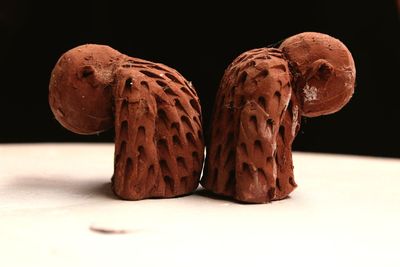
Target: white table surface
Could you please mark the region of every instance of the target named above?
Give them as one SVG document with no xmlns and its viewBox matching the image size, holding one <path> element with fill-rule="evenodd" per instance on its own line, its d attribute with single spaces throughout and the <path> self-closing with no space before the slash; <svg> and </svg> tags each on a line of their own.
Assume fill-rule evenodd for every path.
<svg viewBox="0 0 400 267">
<path fill-rule="evenodd" d="M 21 145 L 0 145 L 0 266 L 182 266 L 400 266 L 400 160 L 351 156 L 303 153 L 294 153 L 295 174 L 298 187 L 289 199 L 260 205 L 240 204 L 199 194 L 173 199 L 157 199 L 138 201 L 124 201 L 115 198 L 110 189 L 110 179 L 113 169 L 113 144 L 27 144 Z M 101 230 L 123 232 L 105 234 Z"/>
</svg>

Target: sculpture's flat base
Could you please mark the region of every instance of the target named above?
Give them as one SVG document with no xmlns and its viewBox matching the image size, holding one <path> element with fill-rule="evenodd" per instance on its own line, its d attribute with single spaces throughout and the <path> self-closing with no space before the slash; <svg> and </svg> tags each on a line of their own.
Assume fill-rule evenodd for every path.
<svg viewBox="0 0 400 267">
<path fill-rule="evenodd" d="M 133 202 L 116 199 L 111 192 L 110 183 L 113 165 L 113 144 L 38 144 L 34 145 L 0 145 L 0 266 L 219 266 L 241 265 L 249 266 L 400 266 L 399 242 L 400 238 L 400 160 L 337 155 L 301 153 L 294 154 L 296 180 L 298 187 L 289 199 L 260 205 L 241 204 L 205 196 L 203 192 L 184 197 L 171 199 L 155 199 Z"/>
</svg>

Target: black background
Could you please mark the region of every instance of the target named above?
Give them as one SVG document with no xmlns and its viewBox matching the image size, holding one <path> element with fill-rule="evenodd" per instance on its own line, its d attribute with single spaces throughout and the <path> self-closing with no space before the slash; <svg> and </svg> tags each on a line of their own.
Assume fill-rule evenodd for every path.
<svg viewBox="0 0 400 267">
<path fill-rule="evenodd" d="M 176 69 L 193 82 L 201 99 L 205 128 L 208 128 L 214 97 L 224 70 L 235 57 L 249 49 L 266 46 L 303 31 L 317 31 L 329 34 L 343 41 L 353 54 L 357 69 L 357 83 L 355 95 L 348 105 L 337 114 L 302 120 L 302 128 L 294 144 L 296 150 L 400 157 L 399 105 L 400 49 L 400 23 L 395 0 L 379 1 L 282 1 L 275 3 L 268 1 L 230 1 L 223 7 L 198 1 L 188 1 L 178 4 L 168 1 L 161 2 L 145 1 L 54 1 L 47 3 L 36 3 L 39 1 L 0 1 L 0 60 L 1 64 L 0 101 L 0 142 L 56 142 L 63 141 L 96 142 L 113 140 L 113 131 L 95 136 L 80 136 L 63 129 L 53 117 L 47 102 L 48 84 L 50 73 L 59 56 L 69 49 L 84 43 L 96 43 L 107 44 L 128 55 L 166 64 Z"/>
</svg>

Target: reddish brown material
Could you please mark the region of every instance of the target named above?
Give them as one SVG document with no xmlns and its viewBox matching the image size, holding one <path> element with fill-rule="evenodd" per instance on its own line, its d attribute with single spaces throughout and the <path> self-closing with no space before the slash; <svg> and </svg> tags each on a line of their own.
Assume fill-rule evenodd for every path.
<svg viewBox="0 0 400 267">
<path fill-rule="evenodd" d="M 72 49 L 63 55 L 54 68 L 50 83 L 49 103 L 56 118 L 65 128 L 77 133 L 91 134 L 103 131 L 115 125 L 115 165 L 112 186 L 115 194 L 124 199 L 135 200 L 153 197 L 172 197 L 190 193 L 197 188 L 202 166 L 204 148 L 201 121 L 201 109 L 197 95 L 192 85 L 183 78 L 177 71 L 164 65 L 126 56 L 107 46 L 86 45 Z"/>
<path fill-rule="evenodd" d="M 293 36 L 287 39 L 281 44 L 281 48 L 287 59 L 291 62 L 291 66 L 296 78 L 294 87 L 297 97 L 300 101 L 302 116 L 314 117 L 333 113 L 341 109 L 344 105 L 348 103 L 354 92 L 355 74 L 355 65 L 351 54 L 342 42 L 325 34 L 315 33 L 304 33 Z"/>
<path fill-rule="evenodd" d="M 263 203 L 287 197 L 297 186 L 294 180 L 291 146 L 300 126 L 300 115 L 315 116 L 336 112 L 348 102 L 354 90 L 355 68 L 351 55 L 343 44 L 338 40 L 323 34 L 315 33 L 302 33 L 286 40 L 279 49 L 273 48 L 263 48 L 251 50 L 240 55 L 226 70 L 218 91 L 213 114 L 210 139 L 207 148 L 207 157 L 204 177 L 201 183 L 207 189 L 217 194 L 230 196 L 242 202 Z"/>
</svg>

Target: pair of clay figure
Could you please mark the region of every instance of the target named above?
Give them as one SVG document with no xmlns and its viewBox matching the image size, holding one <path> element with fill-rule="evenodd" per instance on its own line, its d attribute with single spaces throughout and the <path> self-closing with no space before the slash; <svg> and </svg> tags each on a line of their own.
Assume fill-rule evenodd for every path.
<svg viewBox="0 0 400 267">
<path fill-rule="evenodd" d="M 350 52 L 339 40 L 321 33 L 306 32 L 291 37 L 282 42 L 278 48 L 261 48 L 248 51 L 236 58 L 226 70 L 217 93 L 207 144 L 207 156 L 201 183 L 204 188 L 219 195 L 229 196 L 241 202 L 262 203 L 287 197 L 297 187 L 294 179 L 291 146 L 300 126 L 301 116 L 313 117 L 336 112 L 348 102 L 354 92 L 355 76 L 355 66 Z M 202 126 L 201 107 L 194 87 L 175 70 L 164 65 L 126 56 L 107 46 L 90 44 L 74 48 L 61 56 L 51 75 L 49 99 L 51 108 L 56 118 L 65 128 L 80 134 L 95 134 L 115 126 L 115 156 L 112 189 L 121 199 L 134 200 L 180 196 L 191 193 L 198 187 L 204 158 L 204 144 Z"/>
</svg>

